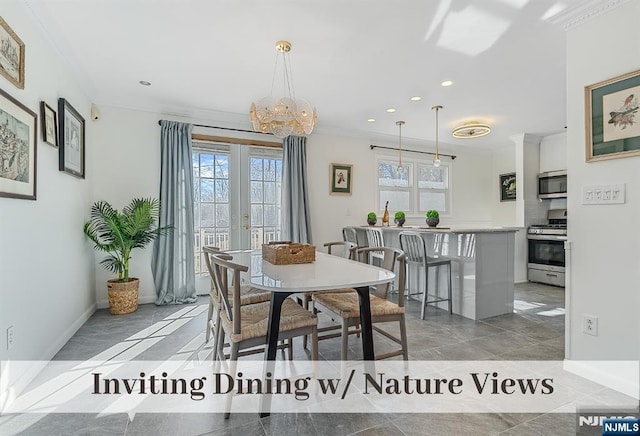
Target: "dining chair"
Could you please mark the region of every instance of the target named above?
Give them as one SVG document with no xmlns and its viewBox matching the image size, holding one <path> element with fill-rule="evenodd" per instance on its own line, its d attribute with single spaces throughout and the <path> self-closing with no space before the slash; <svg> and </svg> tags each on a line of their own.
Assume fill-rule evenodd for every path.
<svg viewBox="0 0 640 436">
<path fill-rule="evenodd" d="M 220 311 L 221 303 L 220 296 L 213 285 L 213 279 L 212 266 L 208 254 L 217 253 L 221 252 L 220 248 L 213 246 L 203 246 L 202 250 L 204 254 L 205 261 L 211 280 L 211 285 L 209 295 L 209 302 L 205 342 L 209 342 L 212 332 L 215 339 L 215 333 L 216 325 L 219 325 Z M 271 293 L 263 290 L 248 286 L 241 287 L 240 304 L 242 305 L 253 304 L 268 301 L 270 300 Z"/>
<path fill-rule="evenodd" d="M 327 253 L 330 255 L 338 255 L 345 258 L 354 259 L 355 253 L 357 247 L 356 243 L 345 241 L 326 242 L 323 246 L 327 248 Z M 301 303 L 305 309 L 310 310 L 315 314 L 317 314 L 317 310 L 309 307 L 312 299 L 312 292 L 307 292 L 302 295 L 303 299 Z M 353 289 L 344 289 L 342 290 L 320 291 L 315 291 L 315 293 L 330 292 L 351 292 Z M 333 326 L 331 327 L 326 327 L 318 328 L 318 333 L 325 331 L 339 328 L 339 326 Z M 303 339 L 303 348 L 307 349 L 307 335 Z M 323 336 L 322 339 L 328 339 L 328 336 Z"/>
<path fill-rule="evenodd" d="M 393 271 L 398 263 L 398 281 L 399 285 L 397 303 L 386 299 L 391 284 L 385 283 L 375 287 L 370 297 L 371 319 L 374 330 L 402 346 L 399 350 L 379 355 L 375 359 L 382 359 L 402 355 L 404 360 L 408 360 L 408 352 L 404 304 L 405 256 L 401 250 L 387 247 L 366 247 L 355 250 L 357 260 L 367 263 L 372 263 L 371 253 L 378 250 L 382 255 L 382 268 Z M 347 292 L 324 292 L 312 294 L 313 307 L 327 315 L 335 322 L 339 322 L 341 327 L 341 338 L 342 342 L 341 355 L 341 360 L 347 360 L 348 354 L 348 335 L 361 332 L 357 327 L 360 323 L 359 297 L 355 290 L 351 289 Z M 375 325 L 389 322 L 399 322 L 400 338 Z M 348 329 L 355 326 L 357 329 Z M 329 335 L 334 338 L 337 335 Z"/>
<path fill-rule="evenodd" d="M 405 253 L 406 258 L 406 262 L 410 269 L 413 266 L 417 268 L 419 273 L 422 268 L 424 271 L 424 286 L 422 289 L 422 298 L 421 319 L 425 320 L 425 313 L 427 304 L 431 304 L 448 301 L 449 303 L 449 312 L 452 313 L 452 282 L 451 259 L 442 257 L 431 257 L 427 255 L 426 244 L 424 239 L 419 233 L 415 232 L 404 231 L 399 233 L 399 240 L 401 248 Z M 438 291 L 439 279 L 439 275 L 436 273 L 435 285 L 436 287 L 435 294 L 429 294 L 429 268 L 435 267 L 439 268 L 443 266 L 448 266 L 448 294 L 447 298 L 440 297 Z M 409 274 L 409 288 L 411 288 L 411 274 Z M 418 287 L 420 287 L 420 274 L 418 277 Z"/>
<path fill-rule="evenodd" d="M 383 234 L 382 229 L 378 228 L 366 228 L 367 241 L 368 247 L 385 247 Z M 383 258 L 382 252 L 378 250 L 372 250 L 369 254 L 369 256 L 379 260 L 381 262 Z"/>
<path fill-rule="evenodd" d="M 205 254 L 209 257 L 214 286 L 221 300 L 220 313 L 220 321 L 217 328 L 214 358 L 225 362 L 226 358 L 223 347 L 226 338 L 232 347 L 228 358 L 230 363 L 229 373 L 234 375 L 238 357 L 263 351 L 267 341 L 267 331 L 271 303 L 267 301 L 258 303 L 241 305 L 240 274 L 248 272 L 248 266 L 234 263 L 232 254 L 218 252 Z M 279 340 L 291 340 L 295 337 L 310 334 L 312 339 L 311 348 L 311 360 L 318 361 L 318 355 L 317 316 L 302 307 L 291 298 L 286 298 L 281 307 Z M 230 404 L 230 396 L 228 396 L 225 418 L 229 418 Z M 293 355 L 289 354 L 290 361 Z"/>
</svg>

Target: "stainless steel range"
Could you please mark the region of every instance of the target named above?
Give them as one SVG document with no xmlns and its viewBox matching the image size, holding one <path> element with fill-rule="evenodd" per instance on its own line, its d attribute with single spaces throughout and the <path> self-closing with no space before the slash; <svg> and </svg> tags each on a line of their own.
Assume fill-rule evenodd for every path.
<svg viewBox="0 0 640 436">
<path fill-rule="evenodd" d="M 538 225 L 533 225 L 528 228 L 528 281 L 537 282 L 564 287 L 565 285 L 565 260 L 564 243 L 567 239 L 567 213 L 566 209 L 557 209 L 553 210 L 549 210 L 547 216 L 548 220 L 548 224 Z"/>
</svg>

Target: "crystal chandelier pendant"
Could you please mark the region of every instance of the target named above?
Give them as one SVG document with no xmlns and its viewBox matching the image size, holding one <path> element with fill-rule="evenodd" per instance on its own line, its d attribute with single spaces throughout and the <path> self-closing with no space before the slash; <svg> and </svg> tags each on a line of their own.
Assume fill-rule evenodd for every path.
<svg viewBox="0 0 640 436">
<path fill-rule="evenodd" d="M 277 137 L 282 138 L 291 135 L 307 135 L 311 133 L 317 124 L 317 113 L 315 109 L 308 101 L 295 98 L 292 81 L 292 75 L 287 55 L 291 48 L 291 44 L 286 41 L 277 41 L 276 50 L 283 55 L 283 59 L 285 96 L 275 100 L 272 96 L 263 98 L 257 102 L 251 104 L 249 115 L 254 130 L 263 133 L 270 133 Z M 274 83 L 276 74 L 277 62 L 274 71 Z"/>
</svg>

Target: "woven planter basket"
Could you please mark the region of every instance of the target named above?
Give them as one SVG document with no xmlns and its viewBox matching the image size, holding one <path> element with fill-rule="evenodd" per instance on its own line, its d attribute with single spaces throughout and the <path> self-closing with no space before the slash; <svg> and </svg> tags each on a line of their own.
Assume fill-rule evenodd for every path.
<svg viewBox="0 0 640 436">
<path fill-rule="evenodd" d="M 132 313 L 137 310 L 138 302 L 139 279 L 135 278 L 130 278 L 129 282 L 122 282 L 117 279 L 109 280 L 107 282 L 109 306 L 111 314 L 115 315 Z"/>
</svg>

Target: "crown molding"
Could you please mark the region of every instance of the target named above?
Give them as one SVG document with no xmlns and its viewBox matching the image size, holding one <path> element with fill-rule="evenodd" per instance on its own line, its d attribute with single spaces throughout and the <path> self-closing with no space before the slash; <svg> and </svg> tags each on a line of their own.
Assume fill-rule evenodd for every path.
<svg viewBox="0 0 640 436">
<path fill-rule="evenodd" d="M 553 24 L 559 24 L 567 31 L 577 27 L 585 23 L 598 16 L 608 12 L 613 9 L 629 1 L 630 0 L 588 0 L 578 5 L 567 9 L 559 13 L 548 19 L 549 22 Z"/>
</svg>

